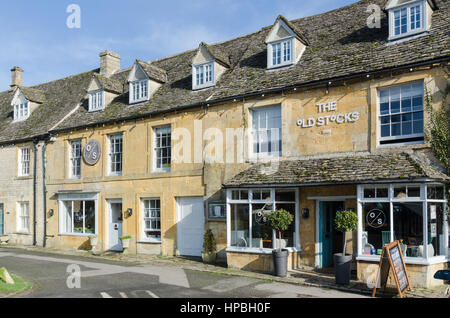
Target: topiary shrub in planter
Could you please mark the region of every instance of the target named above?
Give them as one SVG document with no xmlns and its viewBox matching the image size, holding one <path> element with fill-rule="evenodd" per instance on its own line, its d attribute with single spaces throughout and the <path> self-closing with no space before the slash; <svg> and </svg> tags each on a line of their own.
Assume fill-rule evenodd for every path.
<svg viewBox="0 0 450 318">
<path fill-rule="evenodd" d="M 352 211 L 345 210 L 336 212 L 335 225 L 335 229 L 343 233 L 343 253 L 334 254 L 335 274 L 337 284 L 348 285 L 350 282 L 350 276 L 351 266 L 353 255 L 348 255 L 345 253 L 346 249 L 346 232 L 352 232 L 357 230 L 358 224 L 358 218 L 356 213 Z"/>
<path fill-rule="evenodd" d="M 281 250 L 281 244 L 282 234 L 292 223 L 294 219 L 293 215 L 284 209 L 280 209 L 273 212 L 268 215 L 268 224 L 277 232 L 278 236 L 278 241 L 276 245 L 278 248 L 273 251 L 274 269 L 276 277 L 277 276 L 283 277 L 287 276 L 287 268 L 288 250 Z"/>
<path fill-rule="evenodd" d="M 207 263 L 211 264 L 215 263 L 217 255 L 216 241 L 215 240 L 213 233 L 211 229 L 209 229 L 205 232 L 204 237 L 204 241 L 203 246 L 204 250 L 202 253 L 202 259 L 204 263 Z"/>
</svg>

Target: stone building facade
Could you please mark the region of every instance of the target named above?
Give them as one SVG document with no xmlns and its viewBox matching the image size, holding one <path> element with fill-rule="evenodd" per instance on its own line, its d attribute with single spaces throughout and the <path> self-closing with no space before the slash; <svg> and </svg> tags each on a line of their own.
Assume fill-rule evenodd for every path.
<svg viewBox="0 0 450 318">
<path fill-rule="evenodd" d="M 389 2 L 380 29 L 367 28 L 367 5 L 374 3 L 384 6 L 385 0 L 363 1 L 321 15 L 290 21 L 279 15 L 273 25 L 248 35 L 213 45 L 200 43 L 200 48 L 150 62 L 136 60 L 132 67 L 121 69 L 119 55 L 109 51 L 101 53 L 100 69 L 33 88 L 34 97 L 40 91 L 44 96 L 32 114 L 39 122 L 38 112 L 63 100 L 64 106 L 57 117 L 49 118 L 41 134 L 45 143 L 45 206 L 41 214 L 45 216 L 45 245 L 56 248 L 89 249 L 89 236 L 98 236 L 97 250 L 122 251 L 121 236 L 131 235 L 130 253 L 201 256 L 204 230 L 210 228 L 215 236 L 220 257 L 231 267 L 263 271 L 273 270 L 272 251 L 279 244 L 289 251 L 289 267 L 310 266 L 319 269 L 332 266 L 334 253 L 340 252 L 342 235 L 333 230 L 333 219 L 337 210 L 352 209 L 359 215 L 358 231 L 346 234 L 347 253 L 353 253 L 359 279 L 369 281 L 383 245 L 398 240 L 402 243 L 413 286 L 429 286 L 438 283 L 430 277 L 436 269 L 447 267 L 450 255 L 446 192 L 450 178 L 445 168 L 435 159 L 425 138 L 427 93 L 432 97 L 432 108 L 449 107 L 443 97 L 449 86 L 448 25 L 449 5 L 444 1 Z M 295 220 L 279 242 L 260 216 L 280 208 L 290 211 Z M 391 16 L 404 9 L 411 10 L 421 10 L 420 27 L 403 30 Z M 5 144 L 15 142 L 11 132 L 0 132 Z M 9 201 L 22 201 L 12 190 Z M 9 157 L 20 147 L 16 144 L 10 151 Z M 12 106 L 6 105 L 4 115 Z"/>
</svg>

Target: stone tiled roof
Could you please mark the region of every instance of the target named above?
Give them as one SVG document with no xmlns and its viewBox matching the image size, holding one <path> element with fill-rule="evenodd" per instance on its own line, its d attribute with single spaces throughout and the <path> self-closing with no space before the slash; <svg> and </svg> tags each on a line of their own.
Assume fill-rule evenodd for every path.
<svg viewBox="0 0 450 318">
<path fill-rule="evenodd" d="M 119 94 L 125 93 L 124 92 L 124 86 L 123 81 L 117 80 L 96 74 L 94 76 L 97 78 L 100 84 L 101 88 L 105 89 L 104 90 Z"/>
<path fill-rule="evenodd" d="M 149 78 L 157 81 L 162 83 L 166 83 L 167 81 L 167 72 L 153 64 L 149 63 L 140 60 L 136 60 L 143 69 L 149 77 Z"/>
<path fill-rule="evenodd" d="M 269 185 L 301 185 L 338 184 L 359 183 L 388 180 L 401 180 L 406 182 L 421 179 L 432 179 L 438 181 L 450 182 L 450 177 L 422 161 L 419 158 L 406 153 L 387 153 L 385 154 L 340 157 L 316 159 L 288 160 L 281 161 L 277 163 L 262 163 L 254 165 L 224 183 L 225 187 Z"/>
<path fill-rule="evenodd" d="M 309 43 L 299 63 L 292 67 L 275 71 L 267 71 L 267 47 L 264 42 L 272 27 L 266 27 L 257 32 L 221 43 L 207 46 L 229 55 L 230 67 L 221 77 L 214 87 L 206 90 L 192 91 L 192 75 L 191 62 L 198 49 L 150 62 L 166 71 L 169 79 L 152 97 L 148 103 L 137 106 L 128 106 L 128 96 L 122 96 L 113 101 L 103 112 L 89 113 L 81 109 L 62 124 L 60 128 L 65 129 L 165 111 L 181 107 L 201 105 L 223 99 L 275 89 L 358 74 L 363 74 L 395 67 L 444 58 L 450 59 L 450 26 L 448 22 L 450 18 L 450 1 L 437 0 L 439 10 L 433 12 L 431 31 L 426 35 L 391 45 L 387 42 L 388 34 L 388 25 L 386 13 L 382 12 L 381 29 L 371 29 L 367 27 L 367 7 L 372 4 L 384 5 L 385 0 L 363 0 L 354 4 L 321 14 L 288 22 L 308 39 Z"/>
<path fill-rule="evenodd" d="M 47 134 L 50 129 L 51 129 L 76 107 L 79 103 L 86 103 L 87 90 L 93 75 L 99 71 L 95 70 L 44 84 L 38 85 L 31 88 L 20 87 L 26 95 L 43 92 L 44 96 L 33 97 L 32 99 L 38 99 L 43 102 L 35 109 L 27 120 L 19 122 L 13 122 L 13 106 L 10 105 L 15 92 L 12 90 L 0 93 L 0 143 L 4 143 L 14 141 L 29 140 L 35 137 Z"/>
<path fill-rule="evenodd" d="M 45 99 L 45 95 L 44 91 L 27 87 L 21 86 L 19 87 L 18 87 L 28 101 L 30 101 L 38 103 L 43 103 Z"/>
<path fill-rule="evenodd" d="M 115 99 L 101 112 L 89 113 L 85 107 L 81 107 L 58 126 L 57 130 L 64 130 L 118 120 L 169 111 L 182 107 L 197 106 L 239 96 L 317 82 L 383 70 L 400 66 L 408 66 L 414 63 L 435 61 L 439 59 L 450 59 L 450 27 L 448 22 L 450 18 L 450 2 L 445 0 L 435 0 L 439 9 L 433 12 L 431 30 L 426 35 L 391 45 L 388 41 L 388 26 L 386 12 L 382 12 L 381 29 L 371 29 L 367 27 L 367 7 L 371 4 L 384 5 L 386 0 L 362 0 L 354 4 L 321 14 L 287 22 L 308 40 L 309 44 L 299 62 L 295 66 L 275 71 L 267 71 L 267 47 L 264 41 L 273 26 L 268 26 L 254 33 L 220 43 L 208 45 L 210 49 L 228 56 L 230 66 L 217 82 L 215 87 L 203 90 L 192 91 L 192 71 L 191 62 L 198 49 L 192 50 L 172 56 L 141 64 L 154 66 L 147 71 L 164 83 L 146 104 L 129 106 L 128 87 L 126 83 L 130 69 L 126 69 L 113 74 L 110 79 L 124 83 L 124 92 Z M 52 117 L 39 122 L 36 116 L 26 121 L 27 129 L 19 133 L 16 128 L 19 124 L 11 124 L 9 92 L 2 92 L 0 96 L 0 140 L 35 134 L 44 131 Z M 86 88 L 84 76 L 75 76 L 70 80 L 74 88 L 61 87 L 44 84 L 33 88 L 43 90 L 47 98 L 54 101 L 74 102 L 69 106 L 74 107 L 79 101 L 81 94 L 77 88 Z M 53 110 L 62 111 L 68 105 L 64 104 L 59 107 L 54 106 Z M 66 114 L 55 114 L 57 120 Z"/>
<path fill-rule="evenodd" d="M 205 46 L 206 48 L 216 60 L 220 62 L 226 66 L 229 67 L 231 63 L 230 64 L 230 60 L 229 55 L 221 51 L 218 47 L 214 46 L 210 46 L 203 42 L 199 45 L 201 46 Z"/>
</svg>

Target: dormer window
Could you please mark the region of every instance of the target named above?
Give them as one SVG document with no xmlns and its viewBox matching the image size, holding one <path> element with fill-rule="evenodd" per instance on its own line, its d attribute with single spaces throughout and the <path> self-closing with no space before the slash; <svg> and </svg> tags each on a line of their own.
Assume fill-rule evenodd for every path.
<svg viewBox="0 0 450 318">
<path fill-rule="evenodd" d="M 139 81 L 133 82 L 130 83 L 130 93 L 131 99 L 129 100 L 133 103 L 135 103 L 148 100 L 149 93 L 148 92 L 148 81 L 147 79 Z"/>
<path fill-rule="evenodd" d="M 89 112 L 93 112 L 103 110 L 105 105 L 104 92 L 103 90 L 97 90 L 99 91 L 90 92 L 89 95 Z"/>
<path fill-rule="evenodd" d="M 198 65 L 194 66 L 194 79 L 195 77 L 194 89 L 206 88 L 207 87 L 214 86 L 214 62 L 211 62 L 200 65 Z"/>
<path fill-rule="evenodd" d="M 25 101 L 25 102 L 18 104 L 14 106 L 14 121 L 19 121 L 26 120 L 29 116 L 30 112 L 29 109 L 29 105 L 28 101 Z"/>
<path fill-rule="evenodd" d="M 129 104 L 134 104 L 141 103 L 149 101 L 151 97 L 155 94 L 160 87 L 168 81 L 167 72 L 153 64 L 138 60 L 136 60 L 134 65 L 130 73 L 128 78 L 129 88 Z"/>
<path fill-rule="evenodd" d="M 278 42 L 271 44 L 271 55 L 269 51 L 269 53 L 272 57 L 272 62 L 271 67 L 277 67 L 285 65 L 289 65 L 293 63 L 294 62 L 292 56 L 292 44 L 293 38 L 286 40 Z"/>
<path fill-rule="evenodd" d="M 274 69 L 291 66 L 295 64 L 299 61 L 309 42 L 297 27 L 282 16 L 279 15 L 267 36 L 265 42 L 267 45 L 267 69 Z"/>
<path fill-rule="evenodd" d="M 428 30 L 431 23 L 430 18 L 432 9 L 426 0 L 415 1 L 401 0 L 393 0 L 388 4 L 387 8 L 389 16 L 389 40 L 395 40 L 422 33 Z"/>
</svg>

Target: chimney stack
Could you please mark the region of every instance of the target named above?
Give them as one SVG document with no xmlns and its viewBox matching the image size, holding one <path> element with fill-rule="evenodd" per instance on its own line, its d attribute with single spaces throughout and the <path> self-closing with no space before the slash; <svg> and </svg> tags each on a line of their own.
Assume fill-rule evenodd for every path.
<svg viewBox="0 0 450 318">
<path fill-rule="evenodd" d="M 12 78 L 10 87 L 13 89 L 19 86 L 22 86 L 22 75 L 23 71 L 20 67 L 16 66 L 11 69 L 11 74 Z"/>
<path fill-rule="evenodd" d="M 105 51 L 101 53 L 100 54 L 100 75 L 102 75 L 108 77 L 114 73 L 120 70 L 121 57 L 117 54 L 108 50 Z"/>
</svg>

